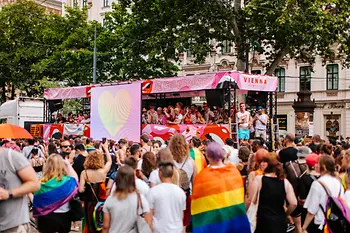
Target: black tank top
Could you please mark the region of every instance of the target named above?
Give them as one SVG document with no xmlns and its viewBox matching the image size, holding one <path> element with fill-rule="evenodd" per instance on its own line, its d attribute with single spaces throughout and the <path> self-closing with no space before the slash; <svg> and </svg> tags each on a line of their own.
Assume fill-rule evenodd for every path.
<svg viewBox="0 0 350 233">
<path fill-rule="evenodd" d="M 260 193 L 259 204 L 257 214 L 257 228 L 255 232 L 263 233 L 276 233 L 285 232 L 286 228 L 286 215 L 284 210 L 284 206 L 286 195 L 284 181 L 277 178 L 263 176 L 262 181 L 262 187 Z"/>
</svg>

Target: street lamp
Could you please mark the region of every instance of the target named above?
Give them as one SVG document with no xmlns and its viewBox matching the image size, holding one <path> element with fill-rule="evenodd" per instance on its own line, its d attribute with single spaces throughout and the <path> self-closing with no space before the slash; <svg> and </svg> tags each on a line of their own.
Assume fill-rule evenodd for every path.
<svg viewBox="0 0 350 233">
<path fill-rule="evenodd" d="M 94 37 L 94 44 L 93 59 L 93 84 L 96 84 L 96 72 L 97 56 L 96 40 L 96 34 L 97 34 L 96 30 L 97 26 L 97 24 L 95 21 Z"/>
</svg>

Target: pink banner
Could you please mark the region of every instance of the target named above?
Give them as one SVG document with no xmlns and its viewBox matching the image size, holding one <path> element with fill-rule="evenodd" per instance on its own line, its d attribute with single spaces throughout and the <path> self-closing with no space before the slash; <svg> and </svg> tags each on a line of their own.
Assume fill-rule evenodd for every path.
<svg viewBox="0 0 350 233">
<path fill-rule="evenodd" d="M 197 91 L 200 90 L 215 89 L 220 81 L 225 76 L 230 76 L 231 72 L 219 72 L 215 73 L 212 73 L 195 75 L 164 78 L 147 80 L 142 82 L 142 93 L 145 94 L 163 93 L 176 92 Z M 236 72 L 231 73 L 235 74 Z"/>
<path fill-rule="evenodd" d="M 91 88 L 91 86 L 77 86 L 75 87 L 59 88 L 55 88 L 45 89 L 44 92 L 44 98 L 48 100 L 63 99 L 81 98 L 85 98 L 89 96 L 90 95 L 89 92 Z"/>
<path fill-rule="evenodd" d="M 277 85 L 278 85 L 278 81 L 277 77 L 272 76 L 256 75 L 252 75 L 240 73 L 235 79 L 240 90 L 257 91 L 272 92 L 276 91 Z"/>
<path fill-rule="evenodd" d="M 236 82 L 240 90 L 245 91 L 259 91 L 274 92 L 277 87 L 278 81 L 277 77 L 271 76 L 245 74 L 237 71 L 232 71 L 228 72 L 222 72 L 185 76 L 151 79 L 143 81 L 135 81 L 132 83 L 142 83 L 142 94 L 147 95 L 147 94 L 164 93 L 173 93 L 193 91 L 198 91 L 212 89 L 216 89 L 219 84 L 227 81 Z M 104 88 L 100 85 L 98 86 L 83 86 L 63 88 L 52 88 L 44 90 L 44 97 L 49 100 L 59 99 L 82 98 L 90 97 L 90 91 L 93 89 Z M 118 85 L 118 83 L 114 83 L 111 85 Z"/>
<path fill-rule="evenodd" d="M 141 108 L 141 82 L 129 84 L 105 87 L 93 88 L 91 94 L 91 131 L 90 133 L 92 138 L 97 139 L 107 138 L 110 139 L 118 140 L 122 138 L 126 138 L 135 142 L 140 140 L 141 126 L 141 116 L 140 112 Z"/>
</svg>

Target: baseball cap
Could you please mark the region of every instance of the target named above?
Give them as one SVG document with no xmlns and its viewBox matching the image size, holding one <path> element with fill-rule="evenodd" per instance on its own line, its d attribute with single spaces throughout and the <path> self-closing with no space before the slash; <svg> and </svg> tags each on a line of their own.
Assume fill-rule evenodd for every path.
<svg viewBox="0 0 350 233">
<path fill-rule="evenodd" d="M 262 106 L 258 106 L 257 109 L 257 111 L 263 109 L 263 107 Z"/>
<path fill-rule="evenodd" d="M 318 162 L 319 155 L 315 153 L 312 153 L 306 156 L 306 162 L 309 167 L 314 167 Z"/>
<path fill-rule="evenodd" d="M 304 158 L 308 156 L 306 155 L 309 155 L 312 151 L 309 147 L 305 146 L 300 146 L 302 147 L 299 147 L 297 154 L 297 156 L 300 158 Z"/>
</svg>

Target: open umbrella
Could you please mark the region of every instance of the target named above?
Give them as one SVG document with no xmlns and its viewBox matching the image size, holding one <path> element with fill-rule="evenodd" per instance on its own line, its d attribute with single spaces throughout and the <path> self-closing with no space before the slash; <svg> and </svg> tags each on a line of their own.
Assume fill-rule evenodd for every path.
<svg viewBox="0 0 350 233">
<path fill-rule="evenodd" d="M 4 138 L 19 139 L 31 139 L 33 138 L 31 134 L 25 129 L 19 126 L 14 125 L 10 124 L 0 124 L 0 138 Z"/>
</svg>

